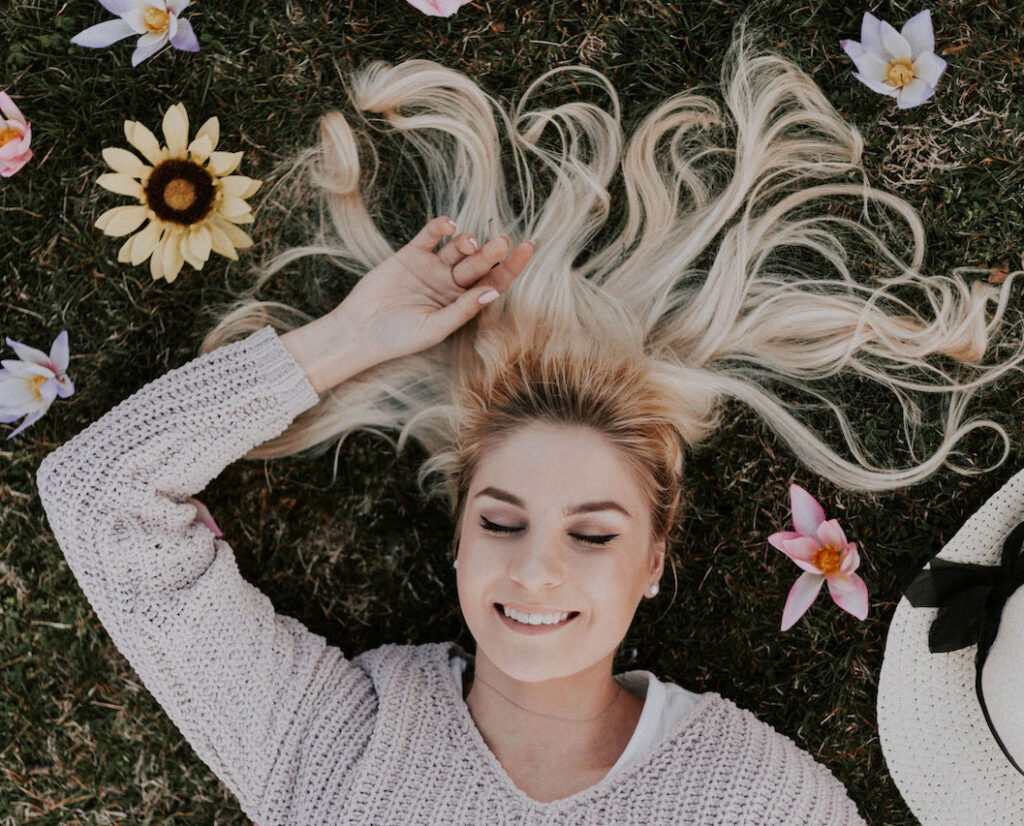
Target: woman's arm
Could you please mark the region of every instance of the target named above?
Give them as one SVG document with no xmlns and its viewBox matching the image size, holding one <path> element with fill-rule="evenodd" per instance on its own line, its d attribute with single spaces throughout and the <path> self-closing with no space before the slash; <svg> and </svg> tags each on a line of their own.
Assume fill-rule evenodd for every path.
<svg viewBox="0 0 1024 826">
<path fill-rule="evenodd" d="M 240 577 L 231 546 L 194 520 L 196 508 L 184 500 L 200 491 L 227 466 L 254 447 L 280 434 L 297 414 L 317 403 L 318 395 L 271 327 L 266 327 L 242 341 L 229 344 L 173 370 L 140 389 L 43 460 L 36 476 L 40 497 L 57 541 L 92 607 L 117 646 L 199 756 L 236 795 L 245 814 L 262 822 L 282 795 L 298 770 L 307 724 L 328 699 L 344 698 L 345 709 L 361 709 L 368 719 L 350 722 L 359 734 L 346 748 L 359 752 L 372 725 L 373 687 L 368 676 L 296 620 L 276 614 L 270 599 Z"/>
</svg>

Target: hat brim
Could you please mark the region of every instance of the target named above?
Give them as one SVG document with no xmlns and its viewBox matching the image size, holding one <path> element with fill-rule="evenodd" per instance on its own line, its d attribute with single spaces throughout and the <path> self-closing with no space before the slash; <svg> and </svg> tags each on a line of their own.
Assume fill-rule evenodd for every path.
<svg viewBox="0 0 1024 826">
<path fill-rule="evenodd" d="M 932 654 L 928 648 L 928 633 L 938 608 L 915 608 L 903 597 L 896 607 L 888 632 L 878 686 L 877 713 L 881 747 L 892 778 L 910 809 L 924 826 L 1024 826 L 1024 779 L 1004 756 L 986 724 L 975 690 L 975 646 L 948 653 Z M 1005 536 L 1024 518 L 1024 471 L 1018 472 L 970 518 L 937 556 L 952 562 L 998 565 Z"/>
</svg>

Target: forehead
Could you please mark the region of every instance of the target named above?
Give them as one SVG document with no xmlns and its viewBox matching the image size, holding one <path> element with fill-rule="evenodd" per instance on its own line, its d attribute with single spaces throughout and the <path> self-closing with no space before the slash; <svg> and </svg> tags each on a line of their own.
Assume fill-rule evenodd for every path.
<svg viewBox="0 0 1024 826">
<path fill-rule="evenodd" d="M 511 491 L 525 500 L 541 504 L 551 503 L 561 506 L 591 499 L 617 499 L 628 507 L 642 502 L 642 493 L 622 452 L 602 433 L 586 426 L 543 423 L 532 423 L 516 430 L 482 455 L 471 485 L 471 494 L 487 486 L 496 486 Z"/>
</svg>

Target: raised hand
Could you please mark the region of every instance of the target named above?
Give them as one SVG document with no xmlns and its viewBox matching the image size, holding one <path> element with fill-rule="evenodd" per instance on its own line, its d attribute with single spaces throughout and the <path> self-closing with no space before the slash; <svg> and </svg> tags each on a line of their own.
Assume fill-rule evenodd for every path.
<svg viewBox="0 0 1024 826">
<path fill-rule="evenodd" d="M 442 238 L 456 231 L 454 223 L 446 216 L 429 221 L 410 242 L 364 276 L 334 312 L 345 318 L 360 338 L 382 361 L 421 351 L 440 342 L 476 315 L 484 307 L 479 298 L 495 291 L 492 300 L 505 291 L 527 264 L 533 252 L 532 242 L 522 242 L 509 252 L 509 239 L 502 237 L 492 239 L 480 248 L 476 239 L 467 233 L 456 234 L 438 250 Z"/>
</svg>

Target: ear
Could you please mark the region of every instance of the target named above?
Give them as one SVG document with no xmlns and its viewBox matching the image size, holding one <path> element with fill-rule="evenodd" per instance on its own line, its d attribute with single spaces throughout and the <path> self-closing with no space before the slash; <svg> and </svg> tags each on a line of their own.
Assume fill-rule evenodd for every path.
<svg viewBox="0 0 1024 826">
<path fill-rule="evenodd" d="M 664 562 L 666 551 L 666 545 L 667 539 L 663 538 L 654 543 L 651 547 L 651 560 L 650 575 L 652 580 L 658 580 L 662 575 L 664 568 Z"/>
</svg>

